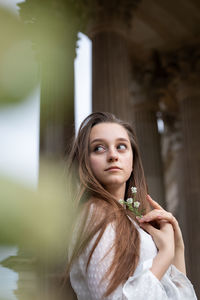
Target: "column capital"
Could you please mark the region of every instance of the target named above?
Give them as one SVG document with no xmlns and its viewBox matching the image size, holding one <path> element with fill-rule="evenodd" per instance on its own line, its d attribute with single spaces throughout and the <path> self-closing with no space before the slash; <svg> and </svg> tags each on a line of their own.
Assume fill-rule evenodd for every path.
<svg viewBox="0 0 200 300">
<path fill-rule="evenodd" d="M 110 1 L 104 0 L 99 1 L 97 0 L 86 0 L 84 1 L 82 0 L 78 2 L 79 12 L 84 24 L 85 24 L 85 29 L 86 33 L 91 38 L 98 33 L 104 31 L 112 31 L 120 33 L 126 35 L 130 27 L 134 12 L 135 12 L 141 0 L 108 0 Z"/>
<path fill-rule="evenodd" d="M 132 86 L 133 94 L 137 93 L 138 102 L 142 102 L 142 97 L 144 101 L 147 98 L 149 103 L 151 102 L 158 111 L 159 109 L 160 101 L 166 97 L 167 89 L 170 79 L 167 71 L 163 64 L 161 55 L 156 51 L 154 51 L 147 61 L 143 62 L 134 62 L 132 66 L 132 79 L 133 83 Z"/>
<path fill-rule="evenodd" d="M 139 110 L 143 109 L 146 110 L 157 111 L 158 109 L 158 100 L 155 95 L 153 89 L 149 88 L 151 87 L 146 87 L 142 85 L 135 81 L 136 82 L 132 82 L 131 89 L 131 105 L 135 106 L 134 107 L 134 110 Z"/>
<path fill-rule="evenodd" d="M 200 89 L 199 85 L 200 79 L 200 75 L 192 73 L 185 79 L 178 78 L 177 89 L 177 98 L 178 102 L 188 99 L 188 100 L 194 97 L 199 97 L 200 99 Z"/>
<path fill-rule="evenodd" d="M 189 96 L 196 95 L 200 93 L 199 83 L 200 79 L 200 49 L 198 45 L 194 47 L 191 46 L 187 48 L 177 50 L 176 52 L 169 53 L 161 56 L 162 66 L 166 71 L 168 78 L 167 89 L 173 92 L 174 96 L 178 102 L 188 97 Z"/>
</svg>

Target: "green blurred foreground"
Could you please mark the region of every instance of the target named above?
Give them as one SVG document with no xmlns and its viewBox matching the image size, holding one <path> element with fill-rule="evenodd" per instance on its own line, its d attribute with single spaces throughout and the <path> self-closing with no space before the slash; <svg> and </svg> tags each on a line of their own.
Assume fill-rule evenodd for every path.
<svg viewBox="0 0 200 300">
<path fill-rule="evenodd" d="M 70 3 L 62 1 L 61 14 L 56 11 L 54 5 L 50 6 L 48 2 L 34 1 L 31 5 L 30 10 L 22 9 L 23 22 L 17 17 L 4 9 L 0 8 L 0 107 L 11 105 L 24 100 L 40 82 L 43 98 L 41 102 L 42 106 L 40 124 L 45 127 L 46 121 L 48 125 L 50 117 L 54 120 L 54 110 L 50 107 L 56 107 L 56 117 L 62 126 L 71 113 L 71 105 L 73 98 L 73 60 L 75 56 L 75 46 L 77 35 L 76 22 L 71 9 L 67 9 Z M 18 290 L 14 292 L 19 300 L 32 300 L 59 299 L 58 289 L 54 288 L 59 280 L 59 274 L 64 268 L 66 260 L 66 248 L 68 243 L 69 225 L 74 217 L 73 205 L 67 191 L 67 179 L 64 173 L 64 162 L 61 168 L 48 162 L 40 164 L 40 175 L 39 186 L 37 190 L 32 190 L 4 178 L 0 178 L 0 245 L 17 245 L 19 249 L 19 256 L 6 259 L 2 264 L 19 273 Z M 71 299 L 67 292 L 64 298 Z M 0 292 L 0 300 L 10 300 L 1 298 Z"/>
<path fill-rule="evenodd" d="M 11 104 L 23 100 L 42 80 L 42 85 L 47 84 L 47 88 L 45 102 L 48 106 L 50 100 L 53 95 L 59 103 L 64 97 L 67 99 L 66 94 L 71 96 L 70 92 L 73 85 L 73 62 L 75 55 L 75 51 L 77 36 L 77 18 L 75 18 L 69 1 L 64 1 L 57 6 L 61 5 L 59 13 L 57 11 L 55 6 L 47 1 L 26 1 L 26 4 L 31 6 L 28 9 L 21 4 L 20 18 L 8 11 L 0 7 L 0 106 Z M 54 84 L 49 84 L 49 80 L 53 79 Z M 66 99 L 64 108 L 67 108 Z"/>
<path fill-rule="evenodd" d="M 24 24 L 14 15 L 6 10 L 0 8 L 0 105 L 10 104 L 17 101 L 22 101 L 38 83 L 39 78 L 38 73 L 38 66 L 33 51 L 31 42 L 26 32 Z"/>
<path fill-rule="evenodd" d="M 67 196 L 67 182 L 66 177 L 62 169 L 48 163 L 44 163 L 41 167 L 39 188 L 35 191 L 18 185 L 14 183 L 1 178 L 0 183 L 1 198 L 0 221 L 0 243 L 3 245 L 19 245 L 19 253 L 18 257 L 12 257 L 4 261 L 3 265 L 16 271 L 19 272 L 18 290 L 16 294 L 19 300 L 40 299 L 59 299 L 58 291 L 60 278 L 59 277 L 64 269 L 66 261 L 66 250 L 68 242 L 69 226 L 74 215 L 73 204 Z M 58 285 L 58 289 L 54 289 L 53 285 Z"/>
</svg>

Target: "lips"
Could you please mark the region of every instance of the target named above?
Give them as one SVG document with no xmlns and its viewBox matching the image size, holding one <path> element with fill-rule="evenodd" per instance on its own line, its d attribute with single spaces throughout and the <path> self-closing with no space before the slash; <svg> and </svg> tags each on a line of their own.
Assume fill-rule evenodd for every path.
<svg viewBox="0 0 200 300">
<path fill-rule="evenodd" d="M 122 169 L 116 166 L 113 166 L 108 168 L 104 171 L 108 171 L 111 170 L 109 171 L 114 170 L 120 170 Z"/>
</svg>

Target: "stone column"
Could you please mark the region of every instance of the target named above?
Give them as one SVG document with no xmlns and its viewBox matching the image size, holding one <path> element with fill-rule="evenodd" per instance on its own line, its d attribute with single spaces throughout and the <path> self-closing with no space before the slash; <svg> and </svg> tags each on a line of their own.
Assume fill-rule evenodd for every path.
<svg viewBox="0 0 200 300">
<path fill-rule="evenodd" d="M 134 91 L 132 102 L 132 107 L 134 123 L 139 143 L 144 168 L 145 176 L 147 180 L 149 194 L 165 208 L 165 193 L 163 175 L 163 170 L 161 154 L 161 150 L 160 135 L 158 131 L 157 118 L 156 113 L 158 109 L 156 100 L 151 100 L 151 94 L 142 90 L 142 87 L 139 92 Z"/>
<path fill-rule="evenodd" d="M 179 100 L 182 124 L 183 140 L 183 164 L 184 170 L 183 174 L 184 186 L 184 193 L 182 193 L 184 200 L 187 235 L 187 244 L 186 244 L 188 267 L 188 274 L 197 291 L 197 297 L 200 296 L 199 277 L 200 279 L 200 258 L 199 254 L 200 244 L 200 236 L 199 232 L 200 224 L 200 153 L 200 96 L 199 79 L 190 78 L 190 80 L 182 81 L 179 87 L 179 91 L 178 96 Z"/>
<path fill-rule="evenodd" d="M 163 167 L 165 187 L 165 194 L 167 210 L 174 214 L 177 217 L 181 215 L 177 213 L 177 209 L 179 205 L 179 200 L 181 199 L 180 192 L 182 189 L 182 180 L 181 182 L 182 175 L 180 166 L 182 165 L 182 161 L 181 157 L 182 151 L 182 138 L 180 120 L 180 114 L 178 104 L 173 92 L 169 89 L 169 85 L 163 93 L 162 97 L 159 101 L 160 114 L 164 123 L 164 130 L 162 134 L 161 143 L 162 153 Z M 171 95 L 171 97 L 168 96 Z"/>
<path fill-rule="evenodd" d="M 165 101 L 168 106 L 168 111 L 173 114 L 173 108 L 178 104 L 177 112 L 174 112 L 174 117 L 180 121 L 180 127 L 177 128 L 178 140 L 178 146 L 174 154 L 174 158 L 176 161 L 176 179 L 178 190 L 178 203 L 176 215 L 183 233 L 185 244 L 185 254 L 187 269 L 187 274 L 194 285 L 198 299 L 200 296 L 200 288 L 199 284 L 200 272 L 200 257 L 199 255 L 200 241 L 199 229 L 200 221 L 199 215 L 200 211 L 200 150 L 199 152 L 200 142 L 199 134 L 200 130 L 200 90 L 199 86 L 200 72 L 200 54 L 199 47 L 184 47 L 186 48 L 177 49 L 176 53 L 171 53 L 162 56 L 162 65 L 165 71 L 166 85 L 168 91 L 165 96 Z M 172 128 L 171 135 L 177 131 Z"/>
<path fill-rule="evenodd" d="M 187 243 L 187 234 L 186 236 L 187 229 L 185 209 L 184 194 L 184 185 L 183 176 L 184 172 L 183 163 L 183 152 L 182 133 L 180 121 L 180 115 L 179 110 L 175 112 L 171 110 L 163 112 L 165 128 L 164 135 L 162 141 L 163 154 L 164 166 L 164 173 L 166 196 L 166 200 L 167 210 L 171 212 L 177 219 L 183 235 L 185 243 Z"/>
<path fill-rule="evenodd" d="M 174 122 L 175 123 L 172 127 L 169 134 L 170 138 L 170 153 L 168 155 L 167 159 L 171 161 L 171 169 L 166 170 L 167 174 L 169 178 L 168 181 L 171 181 L 171 185 L 168 186 L 168 197 L 167 201 L 169 209 L 177 218 L 179 222 L 179 224 L 182 229 L 184 234 L 185 228 L 185 213 L 183 197 L 183 191 L 184 183 L 183 185 L 182 166 L 183 161 L 182 152 L 183 154 L 182 136 L 181 127 L 180 129 L 179 113 L 178 116 Z M 174 188 L 171 188 L 173 184 Z"/>
<path fill-rule="evenodd" d="M 129 120 L 130 104 L 129 102 L 130 98 L 129 90 L 130 86 L 130 64 L 127 46 L 127 40 L 131 19 L 140 0 L 135 0 L 131 2 L 127 0 L 110 1 L 104 0 L 102 1 L 94 1 L 93 5 L 90 5 L 90 19 L 87 28 L 87 33 L 92 41 L 92 95 L 93 111 L 106 111 L 111 112 L 120 118 L 127 120 Z"/>
<path fill-rule="evenodd" d="M 93 45 L 92 58 L 92 89 L 93 107 L 93 111 L 108 111 L 113 113 L 119 117 L 123 119 L 127 119 L 127 115 L 129 102 L 129 61 L 128 54 L 125 37 L 121 33 L 117 32 L 107 31 L 103 31 L 95 34 L 92 40 Z"/>
</svg>

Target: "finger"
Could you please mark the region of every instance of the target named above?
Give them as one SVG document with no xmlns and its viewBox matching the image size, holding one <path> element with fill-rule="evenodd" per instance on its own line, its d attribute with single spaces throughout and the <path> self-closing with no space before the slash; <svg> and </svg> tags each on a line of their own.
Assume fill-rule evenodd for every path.
<svg viewBox="0 0 200 300">
<path fill-rule="evenodd" d="M 158 219 L 160 219 L 158 218 L 164 214 L 162 213 L 166 211 L 159 209 L 155 209 L 151 211 L 142 217 L 140 218 L 138 218 L 139 223 L 140 222 L 148 222 Z"/>
<path fill-rule="evenodd" d="M 163 221 L 171 223 L 173 226 L 173 227 L 177 226 L 177 222 L 175 218 L 171 213 L 164 210 L 156 209 L 154 209 L 141 218 L 138 219 L 139 223 L 155 221 Z"/>
<path fill-rule="evenodd" d="M 173 227 L 177 226 L 178 224 L 177 220 L 176 219 L 172 214 L 173 213 L 168 212 L 162 213 L 162 211 L 160 215 L 158 215 L 158 220 L 163 220 L 167 221 L 173 225 Z"/>
<path fill-rule="evenodd" d="M 175 231 L 179 230 L 179 228 L 178 223 L 176 219 L 170 212 L 166 212 L 165 210 L 160 210 L 157 209 L 153 210 L 138 220 L 140 224 L 145 222 L 158 221 L 164 221 L 170 223 L 173 227 Z"/>
<path fill-rule="evenodd" d="M 150 195 L 147 195 L 147 199 L 150 203 L 150 205 L 154 208 L 159 209 L 163 209 L 157 202 L 150 197 Z"/>
</svg>

